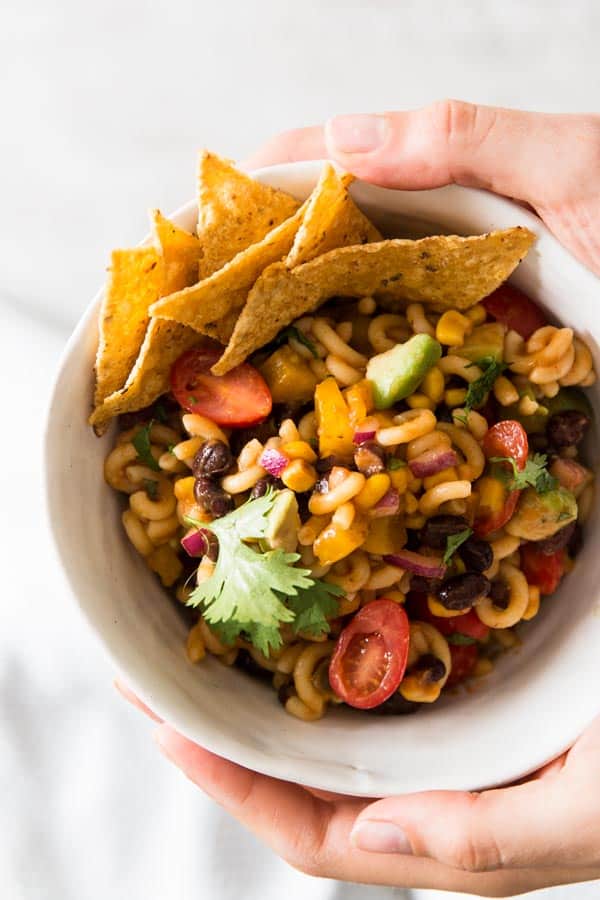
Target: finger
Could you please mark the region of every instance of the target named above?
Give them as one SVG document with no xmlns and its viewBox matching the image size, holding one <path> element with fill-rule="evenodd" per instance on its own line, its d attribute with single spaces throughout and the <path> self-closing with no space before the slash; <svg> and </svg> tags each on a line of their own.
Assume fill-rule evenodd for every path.
<svg viewBox="0 0 600 900">
<path fill-rule="evenodd" d="M 137 695 L 123 682 L 118 678 L 113 681 L 114 686 L 121 695 L 122 697 L 155 722 L 162 723 L 162 720 L 145 704 L 144 704 Z"/>
<path fill-rule="evenodd" d="M 600 118 L 591 116 L 562 116 L 488 107 L 451 100 L 440 102 L 412 111 L 359 115 L 337 116 L 325 124 L 325 139 L 328 156 L 362 179 L 390 187 L 405 189 L 429 189 L 454 182 L 487 189 L 530 203 L 536 208 L 550 205 L 559 194 L 566 196 L 569 187 L 575 187 L 581 196 L 581 177 L 585 172 L 586 182 L 597 167 L 600 143 Z"/>
<path fill-rule="evenodd" d="M 327 155 L 323 131 L 323 127 L 319 125 L 284 132 L 270 139 L 257 151 L 241 164 L 241 167 L 247 170 L 251 170 L 280 163 L 318 159 L 325 159 Z"/>
<path fill-rule="evenodd" d="M 431 792 L 387 799 L 375 803 L 361 813 L 353 830 L 353 839 L 358 847 L 372 852 L 411 854 L 433 858 L 453 867 L 472 872 L 492 871 L 505 868 L 591 865 L 596 862 L 599 835 L 597 808 L 598 787 L 589 783 L 586 791 L 563 775 L 508 788 L 478 793 Z"/>
</svg>

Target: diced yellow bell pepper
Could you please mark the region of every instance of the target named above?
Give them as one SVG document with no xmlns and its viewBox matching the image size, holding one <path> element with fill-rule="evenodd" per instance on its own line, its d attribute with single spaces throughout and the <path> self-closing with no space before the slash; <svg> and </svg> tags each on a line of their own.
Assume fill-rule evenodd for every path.
<svg viewBox="0 0 600 900">
<path fill-rule="evenodd" d="M 290 462 L 283 471 L 280 477 L 286 487 L 296 492 L 304 492 L 312 489 L 317 480 L 317 473 L 313 466 L 302 459 L 295 459 Z"/>
<path fill-rule="evenodd" d="M 332 523 L 324 528 L 314 543 L 313 548 L 315 554 L 322 565 L 331 565 L 346 557 L 356 549 L 362 545 L 366 537 L 368 524 L 366 518 L 356 515 L 349 529 L 341 529 Z"/>
<path fill-rule="evenodd" d="M 304 359 L 292 348 L 287 344 L 278 349 L 266 359 L 260 368 L 262 374 L 269 387 L 274 403 L 285 403 L 306 402 L 312 399 L 318 379 Z"/>
<path fill-rule="evenodd" d="M 349 408 L 349 416 L 351 427 L 355 430 L 360 421 L 364 419 L 374 408 L 374 404 L 371 386 L 368 380 L 364 379 L 347 389 L 344 393 L 345 400 Z"/>
<path fill-rule="evenodd" d="M 350 423 L 349 409 L 339 388 L 334 378 L 328 378 L 317 385 L 314 396 L 320 456 L 324 457 L 333 455 L 351 459 L 354 450 L 353 437 L 354 431 Z"/>
<path fill-rule="evenodd" d="M 406 530 L 403 525 L 401 517 L 397 516 L 390 516 L 371 520 L 367 537 L 362 547 L 367 552 L 379 555 L 385 555 L 399 552 L 404 546 L 406 542 Z"/>
</svg>

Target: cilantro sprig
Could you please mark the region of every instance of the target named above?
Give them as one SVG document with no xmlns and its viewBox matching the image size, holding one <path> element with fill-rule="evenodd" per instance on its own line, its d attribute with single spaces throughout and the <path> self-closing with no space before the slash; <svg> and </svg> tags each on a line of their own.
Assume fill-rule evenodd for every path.
<svg viewBox="0 0 600 900">
<path fill-rule="evenodd" d="M 446 539 L 446 548 L 443 557 L 443 563 L 448 564 L 455 552 L 459 549 L 462 544 L 466 542 L 473 533 L 472 528 L 467 528 L 462 531 L 455 534 L 448 535 Z"/>
<path fill-rule="evenodd" d="M 132 443 L 137 452 L 139 459 L 147 466 L 155 471 L 160 471 L 160 467 L 151 452 L 151 440 L 150 435 L 154 420 L 150 420 L 148 424 L 140 428 L 133 438 Z"/>
<path fill-rule="evenodd" d="M 291 338 L 295 339 L 298 342 L 309 349 L 314 358 L 318 358 L 318 353 L 315 344 L 299 329 L 295 326 L 291 325 L 283 329 L 265 348 L 271 351 L 283 345 Z"/>
<path fill-rule="evenodd" d="M 497 360 L 491 356 L 486 356 L 467 367 L 478 366 L 482 371 L 482 375 L 469 384 L 464 404 L 464 408 L 466 413 L 481 406 L 485 401 L 486 396 L 492 388 L 495 381 L 507 368 L 506 364 Z"/>
<path fill-rule="evenodd" d="M 528 459 L 523 470 L 519 470 L 514 457 L 490 457 L 490 463 L 508 463 L 512 471 L 507 471 L 503 468 L 496 474 L 511 490 L 518 490 L 531 486 L 540 494 L 556 489 L 559 483 L 557 479 L 551 475 L 547 469 L 547 455 L 536 452 L 532 457 Z"/>
<path fill-rule="evenodd" d="M 260 552 L 255 543 L 265 537 L 268 520 L 276 495 L 272 490 L 261 497 L 250 500 L 235 510 L 209 524 L 189 522 L 212 531 L 218 539 L 219 553 L 212 575 L 196 587 L 188 601 L 188 605 L 202 608 L 204 618 L 224 641 L 230 643 L 241 633 L 265 655 L 282 645 L 280 626 L 287 622 L 294 632 L 305 631 L 315 636 L 329 631 L 327 617 L 337 613 L 337 598 L 343 594 L 341 587 L 314 579 L 309 570 L 295 566 L 301 556 L 278 549 Z"/>
</svg>

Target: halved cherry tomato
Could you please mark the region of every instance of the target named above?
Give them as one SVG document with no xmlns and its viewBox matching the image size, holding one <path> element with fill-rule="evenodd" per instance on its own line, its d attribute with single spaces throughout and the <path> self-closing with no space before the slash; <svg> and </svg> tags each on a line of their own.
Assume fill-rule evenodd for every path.
<svg viewBox="0 0 600 900">
<path fill-rule="evenodd" d="M 488 313 L 495 319 L 506 325 L 510 329 L 517 331 L 524 339 L 528 339 L 535 330 L 548 323 L 543 312 L 533 301 L 517 288 L 508 284 L 504 284 L 482 301 Z"/>
<path fill-rule="evenodd" d="M 248 363 L 241 364 L 222 376 L 211 375 L 210 369 L 222 354 L 222 347 L 213 342 L 207 342 L 184 353 L 173 365 L 170 375 L 171 390 L 180 406 L 192 413 L 204 415 L 217 424 L 237 428 L 246 427 L 263 421 L 272 411 L 272 399 L 268 386 L 257 370 Z"/>
<path fill-rule="evenodd" d="M 406 668 L 410 637 L 409 622 L 405 611 L 400 605 L 386 598 L 380 598 L 366 604 L 339 635 L 329 668 L 329 677 L 332 688 L 348 705 L 361 709 L 370 709 L 384 702 L 397 690 Z"/>
<path fill-rule="evenodd" d="M 481 505 L 478 508 L 473 527 L 475 534 L 479 537 L 484 538 L 502 528 L 510 519 L 514 514 L 521 492 L 520 490 L 508 491 L 502 484 L 500 486 L 503 492 L 504 499 L 500 504 L 497 509 Z"/>
<path fill-rule="evenodd" d="M 551 594 L 557 589 L 565 570 L 565 550 L 561 549 L 552 554 L 548 555 L 541 552 L 534 543 L 527 543 L 520 548 L 521 564 L 522 570 L 529 584 L 537 586 L 542 594 Z"/>
<path fill-rule="evenodd" d="M 478 650 L 477 645 L 450 645 L 451 663 L 451 671 L 447 681 L 447 686 L 452 686 L 462 681 L 471 675 L 478 659 Z"/>
<path fill-rule="evenodd" d="M 490 428 L 483 437 L 482 448 L 487 458 L 502 457 L 512 457 L 515 461 L 517 468 L 521 471 L 525 468 L 529 450 L 527 435 L 522 425 L 515 420 L 508 419 L 498 422 Z"/>
<path fill-rule="evenodd" d="M 410 602 L 410 608 L 417 620 L 425 621 L 435 626 L 442 635 L 447 636 L 457 633 L 481 641 L 486 639 L 490 630 L 479 618 L 473 609 L 459 616 L 445 617 L 436 616 L 430 612 L 425 594 L 412 594 Z"/>
</svg>

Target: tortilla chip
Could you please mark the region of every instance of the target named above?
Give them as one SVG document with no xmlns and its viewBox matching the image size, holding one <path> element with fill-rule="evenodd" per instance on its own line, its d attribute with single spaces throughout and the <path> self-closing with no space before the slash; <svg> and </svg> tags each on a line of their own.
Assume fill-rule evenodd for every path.
<svg viewBox="0 0 600 900">
<path fill-rule="evenodd" d="M 380 294 L 398 301 L 422 301 L 440 310 L 448 308 L 467 309 L 489 294 L 508 278 L 534 242 L 536 236 L 526 228 L 517 227 L 475 237 L 435 236 L 415 241 L 400 239 L 336 249 L 290 271 L 284 264 L 272 264 L 253 288 L 224 354 L 212 369 L 215 374 L 223 374 L 243 361 L 253 352 L 273 339 L 281 329 L 303 314 L 313 311 L 326 300 L 334 296 L 360 297 Z"/>
<path fill-rule="evenodd" d="M 324 167 L 317 185 L 311 195 L 300 227 L 295 237 L 293 246 L 285 261 L 287 267 L 292 268 L 336 248 L 346 246 L 382 240 L 382 236 L 354 203 L 347 191 L 346 186 L 347 179 L 337 173 L 329 162 Z"/>
<path fill-rule="evenodd" d="M 102 433 L 107 423 L 117 415 L 147 407 L 168 390 L 170 369 L 179 356 L 203 339 L 196 331 L 178 323 L 163 319 L 152 319 L 148 327 L 143 344 L 137 359 L 124 387 L 108 396 L 103 404 L 95 409 L 89 420 L 98 433 Z"/>
<path fill-rule="evenodd" d="M 150 310 L 152 316 L 158 316 L 179 322 L 226 343 L 233 330 L 233 326 L 253 284 L 266 267 L 284 258 L 291 249 L 305 209 L 304 205 L 296 214 L 269 232 L 263 239 L 244 250 L 214 274 L 200 282 L 155 303 Z"/>
<path fill-rule="evenodd" d="M 148 309 L 160 296 L 163 274 L 162 266 L 158 252 L 154 247 L 141 247 L 129 250 L 117 250 L 112 253 L 108 281 L 99 316 L 99 341 L 96 360 L 96 383 L 94 401 L 96 407 L 114 391 L 123 386 L 139 352 L 149 319 Z"/>
<path fill-rule="evenodd" d="M 202 245 L 202 255 L 198 272 L 199 280 L 208 277 L 248 247 L 262 240 L 268 232 L 288 219 L 298 210 L 300 203 L 289 194 L 258 182 L 236 169 L 228 162 L 204 150 L 200 155 L 198 175 L 198 200 L 199 214 L 197 231 Z"/>
<path fill-rule="evenodd" d="M 95 410 L 90 420 L 98 432 L 114 414 L 115 397 L 119 398 L 124 411 L 143 408 L 167 390 L 171 358 L 175 359 L 198 341 L 198 333 L 183 326 L 169 329 L 152 327 L 148 312 L 149 305 L 160 297 L 183 288 L 195 280 L 200 252 L 200 243 L 198 238 L 169 221 L 157 209 L 150 212 L 153 246 L 115 252 L 111 269 L 111 275 L 100 319 L 101 337 L 96 365 L 97 379 Z M 137 281 L 123 282 L 122 263 L 131 264 L 131 259 L 139 265 L 144 259 L 155 263 L 149 274 L 142 271 Z M 103 387 L 107 380 L 100 375 L 110 366 L 114 372 L 109 389 L 100 394 L 98 388 Z M 136 331 L 128 336 L 126 330 L 132 323 L 132 303 L 135 311 Z M 160 359 L 163 341 L 166 345 L 163 363 Z M 110 341 L 101 339 L 103 334 L 110 336 Z M 115 279 L 120 290 L 115 293 Z M 122 353 L 125 345 L 128 350 L 127 354 Z"/>
</svg>

